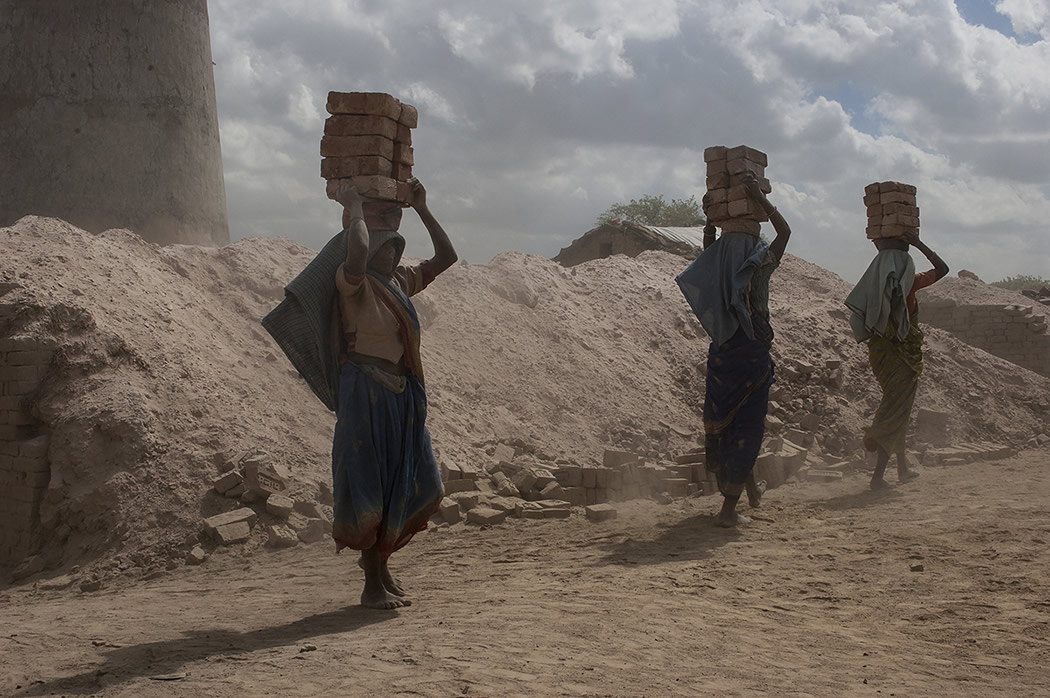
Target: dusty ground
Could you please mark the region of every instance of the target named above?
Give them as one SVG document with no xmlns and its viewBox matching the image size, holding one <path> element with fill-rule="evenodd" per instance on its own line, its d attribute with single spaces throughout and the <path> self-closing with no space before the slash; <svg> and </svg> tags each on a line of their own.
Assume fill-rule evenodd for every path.
<svg viewBox="0 0 1050 698">
<path fill-rule="evenodd" d="M 1049 450 L 992 463 L 926 469 L 922 479 L 882 494 L 868 493 L 861 475 L 831 486 L 808 484 L 771 491 L 760 518 L 744 531 L 721 531 L 710 524 L 716 498 L 696 498 L 665 506 L 642 501 L 623 506 L 617 521 L 516 521 L 488 531 L 460 526 L 422 533 L 396 560 L 396 569 L 414 593 L 415 605 L 399 612 L 367 611 L 354 605 L 360 579 L 352 558 L 315 547 L 243 558 L 215 556 L 205 568 L 182 568 L 149 582 L 106 588 L 91 594 L 12 587 L 0 594 L 0 691 L 5 695 L 199 696 L 314 695 L 788 695 L 991 696 L 1046 695 L 1050 681 L 1050 522 L 1045 515 L 1050 488 Z"/>
</svg>

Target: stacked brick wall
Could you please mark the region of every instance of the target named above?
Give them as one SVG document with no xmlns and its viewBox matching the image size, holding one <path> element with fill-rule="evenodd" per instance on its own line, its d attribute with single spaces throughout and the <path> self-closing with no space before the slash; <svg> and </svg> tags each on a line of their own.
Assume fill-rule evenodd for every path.
<svg viewBox="0 0 1050 698">
<path fill-rule="evenodd" d="M 1046 315 L 1035 313 L 1030 305 L 961 305 L 948 300 L 921 301 L 919 315 L 921 322 L 950 332 L 965 342 L 1006 360 L 1045 376 L 1050 376 L 1050 335 L 1047 331 Z"/>
<path fill-rule="evenodd" d="M 33 538 L 39 519 L 39 506 L 49 484 L 48 437 L 28 410 L 31 400 L 47 370 L 51 360 L 51 349 L 29 337 L 5 336 L 0 333 L 0 565 L 16 564 L 32 550 Z M 0 327 L 7 318 L 2 315 L 14 313 L 13 307 L 0 301 Z"/>
</svg>

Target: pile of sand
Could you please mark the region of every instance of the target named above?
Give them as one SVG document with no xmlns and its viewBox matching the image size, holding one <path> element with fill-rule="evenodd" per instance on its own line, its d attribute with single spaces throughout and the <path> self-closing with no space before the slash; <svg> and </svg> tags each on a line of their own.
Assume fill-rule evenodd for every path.
<svg viewBox="0 0 1050 698">
<path fill-rule="evenodd" d="M 289 470 L 298 487 L 309 488 L 329 478 L 332 416 L 315 398 L 258 322 L 283 296 L 283 286 L 312 258 L 313 252 L 286 239 L 248 239 L 221 249 L 154 246 L 123 230 L 91 235 L 58 220 L 29 217 L 0 232 L 0 280 L 19 284 L 4 300 L 17 298 L 24 306 L 15 323 L 0 332 L 48 337 L 60 347 L 32 410 L 51 437 L 52 482 L 41 512 L 41 549 L 53 566 L 77 564 L 140 573 L 180 562 L 199 532 L 201 518 L 230 507 L 209 488 L 221 469 L 246 451 L 260 449 Z M 604 448 L 625 448 L 659 459 L 698 445 L 707 340 L 673 281 L 687 260 L 661 252 L 596 261 L 565 269 L 547 259 L 507 252 L 486 265 L 457 264 L 415 300 L 421 316 L 433 438 L 440 462 L 483 465 L 497 443 L 510 444 L 536 462 L 598 464 Z M 772 299 L 779 377 L 773 413 L 792 426 L 810 416 L 818 450 L 860 460 L 858 433 L 878 401 L 863 347 L 853 342 L 842 306 L 849 284 L 817 266 L 789 256 L 773 278 Z M 954 436 L 1024 444 L 1031 434 L 1047 431 L 1050 381 L 931 329 L 919 405 L 951 412 Z M 826 368 L 826 361 L 842 361 L 841 377 Z"/>
</svg>

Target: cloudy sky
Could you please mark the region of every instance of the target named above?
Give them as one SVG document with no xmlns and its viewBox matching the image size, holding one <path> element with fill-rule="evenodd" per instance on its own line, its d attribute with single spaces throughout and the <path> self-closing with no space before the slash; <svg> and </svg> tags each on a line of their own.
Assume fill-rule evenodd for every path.
<svg viewBox="0 0 1050 698">
<path fill-rule="evenodd" d="M 648 194 L 700 198 L 705 187 L 704 146 L 745 144 L 767 152 L 774 202 L 794 229 L 789 251 L 854 281 L 871 258 L 861 197 L 864 184 L 891 179 L 917 185 L 923 237 L 956 270 L 967 268 L 989 281 L 1015 274 L 1050 276 L 1050 0 L 726 0 L 310 0 L 211 0 L 209 6 L 231 237 L 284 235 L 316 249 L 339 228 L 339 207 L 325 198 L 318 151 L 328 90 L 387 92 L 419 107 L 415 172 L 428 188 L 431 208 L 450 233 L 462 257 L 481 264 L 506 249 L 551 256 L 588 229 L 609 205 Z M 429 244 L 417 218 L 408 211 L 404 227 L 411 254 L 429 254 Z"/>
</svg>

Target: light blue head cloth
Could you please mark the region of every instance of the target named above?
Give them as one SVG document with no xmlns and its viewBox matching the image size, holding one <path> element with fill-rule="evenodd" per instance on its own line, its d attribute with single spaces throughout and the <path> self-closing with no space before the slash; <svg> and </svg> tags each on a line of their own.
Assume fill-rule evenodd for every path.
<svg viewBox="0 0 1050 698">
<path fill-rule="evenodd" d="M 698 319 L 714 343 L 719 346 L 728 341 L 741 327 L 752 340 L 755 336 L 746 296 L 751 278 L 764 260 L 769 248 L 767 243 L 758 237 L 745 233 L 728 232 L 722 234 L 720 238 L 697 257 L 676 279 L 683 294 Z"/>
<path fill-rule="evenodd" d="M 910 330 L 910 319 L 906 301 L 914 280 L 915 266 L 911 256 L 907 251 L 892 249 L 880 250 L 860 280 L 845 300 L 845 304 L 851 311 L 850 324 L 857 342 L 862 342 L 877 334 L 904 341 Z"/>
</svg>

